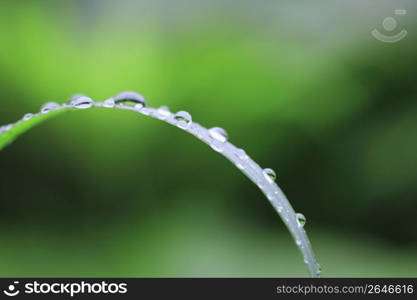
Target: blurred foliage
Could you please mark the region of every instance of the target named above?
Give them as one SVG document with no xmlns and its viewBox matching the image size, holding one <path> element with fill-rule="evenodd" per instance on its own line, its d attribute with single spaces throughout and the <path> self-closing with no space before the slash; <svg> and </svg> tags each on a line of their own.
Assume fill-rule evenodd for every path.
<svg viewBox="0 0 417 300">
<path fill-rule="evenodd" d="M 322 0 L 315 4 L 265 1 L 264 6 L 245 1 L 226 4 L 219 1 L 183 1 L 89 1 L 45 1 L 5 2 L 0 13 L 0 124 L 10 123 L 48 101 L 62 102 L 80 91 L 99 101 L 123 90 L 135 90 L 145 95 L 152 106 L 167 105 L 173 110 L 188 110 L 196 121 L 208 127 L 221 126 L 227 130 L 233 143 L 242 147 L 262 166 L 275 168 L 279 183 L 295 208 L 307 216 L 307 229 L 325 276 L 417 276 L 417 230 L 416 217 L 417 87 L 414 83 L 417 73 L 416 41 L 413 35 L 396 44 L 383 44 L 369 34 L 393 9 L 382 3 L 377 11 L 369 4 L 353 1 L 338 8 Z M 155 121 L 116 111 L 87 111 L 59 117 L 37 127 L 0 153 L 0 203 L 1 225 L 0 276 L 307 276 L 306 269 L 289 234 L 260 192 L 225 160 L 184 133 Z M 374 12 L 369 23 L 358 16 L 363 11 Z M 416 24 L 413 18 L 400 23 L 410 29 Z M 410 4 L 407 8 L 410 16 L 416 7 Z"/>
</svg>

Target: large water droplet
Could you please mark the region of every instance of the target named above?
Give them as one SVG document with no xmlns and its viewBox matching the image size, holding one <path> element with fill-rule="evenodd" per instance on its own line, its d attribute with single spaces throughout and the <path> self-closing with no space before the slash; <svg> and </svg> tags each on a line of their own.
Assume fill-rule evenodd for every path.
<svg viewBox="0 0 417 300">
<path fill-rule="evenodd" d="M 90 98 L 84 95 L 77 95 L 73 96 L 70 102 L 70 105 L 75 108 L 80 109 L 85 109 L 89 108 L 93 106 L 93 100 Z"/>
<path fill-rule="evenodd" d="M 192 122 L 192 118 L 190 114 L 188 112 L 184 111 L 180 111 L 175 114 L 174 118 L 177 122 L 177 126 L 183 129 L 187 129 L 190 125 Z"/>
<path fill-rule="evenodd" d="M 30 120 L 33 116 L 33 114 L 31 113 L 27 113 L 29 114 L 25 114 L 22 119 L 25 121 Z"/>
<path fill-rule="evenodd" d="M 142 106 L 139 108 L 146 106 L 146 102 L 145 98 L 141 95 L 135 92 L 131 91 L 126 91 L 120 93 L 113 97 L 115 103 L 126 104 L 128 104 L 132 102 L 135 104 L 135 108 L 138 109 L 137 105 L 138 106 Z"/>
<path fill-rule="evenodd" d="M 263 170 L 263 173 L 265 177 L 268 181 L 272 183 L 273 182 L 274 182 L 276 178 L 276 174 L 275 171 L 269 168 L 267 168 Z"/>
<path fill-rule="evenodd" d="M 304 215 L 300 213 L 297 213 L 296 216 L 297 223 L 299 227 L 304 227 L 304 226 L 306 223 L 306 219 Z"/>
<path fill-rule="evenodd" d="M 41 113 L 47 113 L 51 111 L 59 108 L 61 106 L 55 102 L 49 102 L 45 104 L 41 107 Z"/>
<path fill-rule="evenodd" d="M 113 98 L 108 98 L 110 99 L 106 99 L 103 103 L 103 106 L 109 108 L 113 108 L 115 106 L 115 102 Z"/>
<path fill-rule="evenodd" d="M 226 142 L 228 139 L 228 135 L 226 131 L 222 128 L 218 127 L 214 127 L 210 129 L 209 128 L 209 133 L 212 138 L 222 143 Z"/>
</svg>

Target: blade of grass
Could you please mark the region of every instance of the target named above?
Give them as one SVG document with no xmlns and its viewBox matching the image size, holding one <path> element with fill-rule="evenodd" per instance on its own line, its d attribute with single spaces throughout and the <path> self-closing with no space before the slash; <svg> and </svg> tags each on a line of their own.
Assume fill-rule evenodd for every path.
<svg viewBox="0 0 417 300">
<path fill-rule="evenodd" d="M 69 109 L 61 109 L 55 110 L 50 112 L 46 114 L 40 114 L 34 115 L 31 119 L 23 121 L 23 120 L 16 123 L 3 126 L 3 130 L 8 126 L 13 126 L 9 129 L 1 133 L 2 130 L 0 126 L 0 151 L 5 147 L 11 143 L 21 135 L 30 129 L 39 124 L 47 120 L 63 113 L 69 111 Z"/>
<path fill-rule="evenodd" d="M 67 104 L 60 105 L 54 104 L 53 109 L 35 114 L 29 118 L 24 118 L 15 123 L 0 127 L 0 150 L 10 143 L 22 134 L 40 123 L 65 112 L 79 110 L 83 108 L 95 107 L 128 110 L 132 111 L 158 119 L 177 127 L 193 135 L 205 143 L 209 145 L 212 149 L 221 154 L 230 161 L 253 182 L 258 186 L 268 199 L 283 221 L 292 235 L 302 255 L 312 277 L 320 277 L 321 269 L 315 258 L 312 248 L 304 228 L 305 219 L 303 215 L 295 212 L 285 195 L 275 182 L 267 174 L 258 164 L 249 157 L 243 149 L 238 148 L 229 142 L 227 134 L 223 129 L 216 127 L 217 128 L 208 129 L 192 121 L 192 117 L 188 112 L 182 111 L 175 114 L 171 113 L 167 107 L 162 107 L 158 109 L 144 106 L 145 103 L 143 97 L 139 95 L 136 97 L 130 93 L 129 99 L 121 100 L 117 103 L 111 98 L 103 102 L 94 102 L 88 97 L 78 98 L 79 106 L 75 105 Z"/>
</svg>

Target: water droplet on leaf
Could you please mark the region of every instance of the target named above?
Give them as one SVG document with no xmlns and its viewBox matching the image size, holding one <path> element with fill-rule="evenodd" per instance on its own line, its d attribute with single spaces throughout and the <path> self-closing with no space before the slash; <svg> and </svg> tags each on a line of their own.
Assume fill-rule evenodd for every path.
<svg viewBox="0 0 417 300">
<path fill-rule="evenodd" d="M 304 215 L 300 213 L 297 213 L 296 215 L 297 223 L 299 227 L 304 227 L 305 223 L 306 223 L 306 219 Z"/>
<path fill-rule="evenodd" d="M 141 105 L 141 108 L 145 106 L 146 106 L 146 102 L 145 98 L 141 95 L 135 92 L 129 91 L 124 91 L 126 92 L 122 92 L 113 97 L 115 103 L 126 104 L 128 104 L 132 102 L 135 104 L 135 108 L 137 109 L 137 107 L 136 106 Z"/>
<path fill-rule="evenodd" d="M 110 98 L 108 99 L 103 102 L 103 106 L 109 108 L 113 108 L 115 106 L 115 102 L 113 98 Z"/>
<path fill-rule="evenodd" d="M 168 107 L 167 106 L 163 106 L 159 108 L 158 107 L 157 114 L 158 112 L 158 117 L 159 119 L 163 119 L 163 120 L 168 118 L 171 114 L 171 112 L 170 112 Z"/>
<path fill-rule="evenodd" d="M 180 111 L 176 113 L 174 117 L 177 122 L 177 126 L 183 129 L 187 129 L 190 125 L 192 121 L 192 117 L 191 116 L 188 112 L 184 111 Z"/>
<path fill-rule="evenodd" d="M 248 155 L 246 153 L 243 149 L 238 149 L 236 152 L 237 157 L 242 160 L 244 160 L 248 159 Z"/>
<path fill-rule="evenodd" d="M 320 275 L 322 271 L 322 269 L 321 265 L 317 262 L 316 261 L 316 266 L 318 275 Z"/>
<path fill-rule="evenodd" d="M 228 139 L 228 135 L 226 131 L 222 128 L 218 127 L 214 127 L 210 129 L 209 128 L 209 133 L 212 138 L 222 143 L 226 142 Z"/>
<path fill-rule="evenodd" d="M 22 119 L 25 121 L 30 120 L 33 116 L 33 114 L 31 113 L 27 113 L 29 114 L 25 114 Z"/>
<path fill-rule="evenodd" d="M 265 177 L 268 181 L 272 183 L 273 182 L 274 182 L 276 178 L 276 174 L 275 171 L 269 168 L 267 168 L 263 170 L 263 173 Z"/>
<path fill-rule="evenodd" d="M 80 109 L 85 109 L 89 108 L 93 106 L 93 100 L 90 98 L 84 95 L 77 95 L 73 96 L 70 102 L 70 105 L 75 108 Z"/>
<path fill-rule="evenodd" d="M 41 107 L 41 113 L 47 113 L 51 111 L 59 108 L 61 106 L 55 102 L 49 102 L 45 104 Z"/>
</svg>

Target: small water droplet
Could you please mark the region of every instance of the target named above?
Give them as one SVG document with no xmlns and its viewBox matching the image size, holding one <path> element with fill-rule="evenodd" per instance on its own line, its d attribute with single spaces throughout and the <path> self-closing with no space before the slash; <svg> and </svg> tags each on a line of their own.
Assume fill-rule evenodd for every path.
<svg viewBox="0 0 417 300">
<path fill-rule="evenodd" d="M 29 114 L 25 114 L 22 119 L 25 121 L 30 120 L 33 116 L 33 114 L 31 113 L 27 113 Z"/>
<path fill-rule="evenodd" d="M 85 109 L 89 108 L 93 106 L 93 100 L 87 96 L 78 94 L 78 95 L 73 96 L 70 102 L 70 105 L 75 108 L 80 109 Z"/>
<path fill-rule="evenodd" d="M 142 103 L 139 103 L 134 105 L 134 109 L 138 111 L 145 107 Z"/>
<path fill-rule="evenodd" d="M 305 223 L 306 223 L 306 219 L 304 215 L 300 213 L 297 213 L 296 216 L 297 223 L 299 227 L 304 227 Z"/>
<path fill-rule="evenodd" d="M 316 261 L 316 266 L 318 275 L 320 275 L 322 271 L 322 269 L 321 265 L 317 262 Z"/>
<path fill-rule="evenodd" d="M 265 177 L 268 181 L 272 183 L 273 182 L 274 182 L 276 178 L 276 174 L 275 171 L 269 168 L 267 168 L 263 170 L 263 173 Z"/>
<path fill-rule="evenodd" d="M 41 113 L 47 113 L 51 111 L 59 108 L 61 106 L 55 102 L 49 102 L 45 104 L 41 107 Z"/>
<path fill-rule="evenodd" d="M 113 108 L 115 106 L 115 102 L 113 98 L 110 98 L 108 99 L 103 102 L 103 106 L 109 108 Z"/>
<path fill-rule="evenodd" d="M 301 240 L 298 240 L 297 238 L 296 243 L 298 246 L 301 246 L 302 244 Z"/>
<path fill-rule="evenodd" d="M 136 104 L 135 106 L 134 104 L 134 109 L 139 112 L 143 109 L 144 110 L 146 110 L 146 106 L 145 108 L 142 104 Z"/>
<path fill-rule="evenodd" d="M 162 106 L 157 109 L 158 118 L 164 120 L 168 118 L 171 114 L 171 113 L 168 107 L 166 106 Z"/>
<path fill-rule="evenodd" d="M 8 124 L 10 125 L 5 125 L 1 127 L 0 128 L 0 134 L 4 133 L 10 130 L 13 126 L 14 125 Z"/>
<path fill-rule="evenodd" d="M 278 206 L 278 211 L 280 214 L 283 210 L 283 207 L 282 206 Z"/>
<path fill-rule="evenodd" d="M 243 149 L 238 149 L 236 152 L 237 157 L 242 160 L 244 160 L 248 159 L 248 155 L 246 153 Z"/>
<path fill-rule="evenodd" d="M 188 112 L 184 111 L 180 111 L 175 114 L 174 118 L 177 122 L 177 126 L 183 129 L 187 129 L 190 125 L 192 122 L 192 118 L 190 114 Z"/>
<path fill-rule="evenodd" d="M 226 131 L 222 128 L 218 127 L 214 127 L 210 129 L 209 128 L 209 133 L 212 138 L 222 143 L 226 142 L 228 139 L 228 135 Z"/>
<path fill-rule="evenodd" d="M 143 108 L 137 107 L 139 108 L 134 107 L 138 110 L 136 111 L 139 111 L 145 115 L 148 115 L 148 117 L 151 113 L 150 109 L 146 107 L 141 107 Z"/>
<path fill-rule="evenodd" d="M 141 104 L 141 108 L 145 106 L 146 106 L 146 102 L 145 98 L 141 95 L 135 92 L 131 91 L 125 91 L 123 92 L 122 92 L 113 97 L 115 103 L 126 104 L 130 103 L 131 102 L 135 103 L 135 107 L 137 110 L 136 106 Z"/>
</svg>

